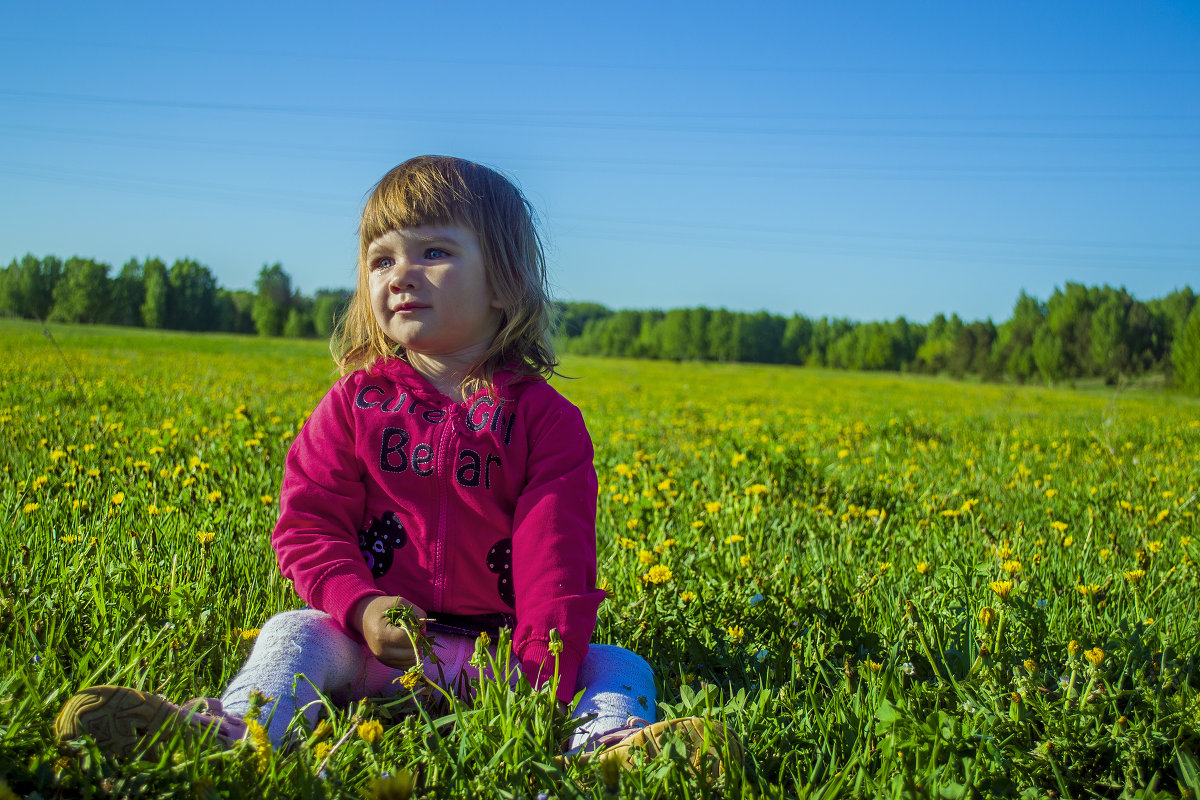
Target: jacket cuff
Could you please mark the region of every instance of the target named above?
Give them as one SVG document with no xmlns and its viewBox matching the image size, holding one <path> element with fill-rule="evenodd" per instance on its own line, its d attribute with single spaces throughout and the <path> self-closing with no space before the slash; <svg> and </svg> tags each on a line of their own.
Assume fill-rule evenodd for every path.
<svg viewBox="0 0 1200 800">
<path fill-rule="evenodd" d="M 350 618 L 356 606 L 365 598 L 385 594 L 372 584 L 363 581 L 356 575 L 333 575 L 323 580 L 313 587 L 311 602 L 313 606 L 329 615 L 342 630 L 356 640 L 361 641 L 362 636 L 353 625 Z"/>
<path fill-rule="evenodd" d="M 539 689 L 552 680 L 555 672 L 555 656 L 549 652 L 548 642 L 535 641 L 525 644 L 519 656 L 523 675 L 535 689 Z M 558 700 L 567 703 L 572 702 L 576 693 L 578 673 L 584 656 L 575 654 L 565 645 L 558 656 L 558 668 L 559 682 L 556 694 Z"/>
</svg>

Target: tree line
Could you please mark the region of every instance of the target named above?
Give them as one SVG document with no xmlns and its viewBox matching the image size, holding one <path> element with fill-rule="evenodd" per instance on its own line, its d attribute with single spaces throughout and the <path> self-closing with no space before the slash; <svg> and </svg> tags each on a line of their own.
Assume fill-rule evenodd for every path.
<svg viewBox="0 0 1200 800">
<path fill-rule="evenodd" d="M 701 308 L 661 310 L 613 310 L 596 303 L 559 303 L 558 338 L 563 352 L 606 356 L 697 361 L 736 361 L 819 366 L 855 370 L 885 370 L 1053 383 L 1098 377 L 1108 382 L 1160 373 L 1189 392 L 1200 394 L 1200 305 L 1190 286 L 1144 303 L 1123 289 L 1068 283 L 1044 302 L 1022 291 L 1007 322 L 969 321 L 940 314 L 927 324 L 905 320 L 858 322 L 842 318 L 792 316 Z M 159 258 L 131 259 L 113 276 L 109 265 L 86 258 L 25 255 L 0 271 L 0 314 L 64 322 L 97 323 L 195 331 L 218 331 L 272 336 L 328 338 L 352 293 L 346 289 L 320 289 L 309 298 L 293 288 L 290 276 L 279 263 L 261 267 L 253 291 L 222 289 L 209 268 L 191 259 L 177 260 L 169 267 Z"/>
<path fill-rule="evenodd" d="M 656 359 L 777 363 L 859 370 L 890 370 L 999 380 L 1059 382 L 1098 377 L 1108 382 L 1160 373 L 1187 391 L 1200 394 L 1200 306 L 1190 286 L 1144 303 L 1122 289 L 1067 283 L 1044 302 L 1023 292 L 1017 299 L 1010 319 L 997 325 L 991 320 L 969 322 L 940 314 L 925 325 L 900 317 L 892 321 L 857 322 L 840 318 L 773 315 L 767 312 L 745 313 L 704 307 L 666 310 L 613 310 L 595 303 L 564 303 L 560 319 L 561 349 L 572 353 Z"/>
<path fill-rule="evenodd" d="M 110 265 L 77 256 L 64 261 L 54 256 L 38 258 L 29 253 L 0 270 L 0 314 L 62 322 L 106 324 L 192 331 L 211 331 L 293 337 L 329 337 L 335 320 L 347 303 L 352 292 L 344 289 L 320 289 L 310 298 L 293 289 L 291 278 L 280 264 L 264 265 L 257 276 L 254 291 L 222 289 L 209 268 L 191 259 L 179 259 L 169 266 L 159 258 L 131 259 L 112 277 Z"/>
</svg>

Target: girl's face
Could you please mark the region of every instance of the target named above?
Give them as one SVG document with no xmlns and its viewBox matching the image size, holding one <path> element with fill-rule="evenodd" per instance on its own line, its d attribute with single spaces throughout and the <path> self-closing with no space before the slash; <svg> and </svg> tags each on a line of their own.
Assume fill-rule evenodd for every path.
<svg viewBox="0 0 1200 800">
<path fill-rule="evenodd" d="M 467 227 L 451 224 L 421 226 L 390 231 L 371 242 L 367 252 L 367 262 L 370 297 L 376 321 L 387 336 L 408 351 L 453 365 L 470 366 L 488 349 L 499 328 L 503 309 L 488 279 L 477 235 Z"/>
</svg>

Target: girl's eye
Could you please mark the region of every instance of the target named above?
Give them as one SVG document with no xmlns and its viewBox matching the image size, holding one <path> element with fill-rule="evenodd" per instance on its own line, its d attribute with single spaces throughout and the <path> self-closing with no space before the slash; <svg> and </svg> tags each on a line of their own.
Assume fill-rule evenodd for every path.
<svg viewBox="0 0 1200 800">
<path fill-rule="evenodd" d="M 395 262 L 391 257 L 381 257 L 374 262 L 374 269 L 387 269 L 393 266 Z"/>
<path fill-rule="evenodd" d="M 425 258 L 429 260 L 440 260 L 449 257 L 450 254 L 446 251 L 439 248 L 431 248 L 427 250 L 426 249 Z"/>
</svg>

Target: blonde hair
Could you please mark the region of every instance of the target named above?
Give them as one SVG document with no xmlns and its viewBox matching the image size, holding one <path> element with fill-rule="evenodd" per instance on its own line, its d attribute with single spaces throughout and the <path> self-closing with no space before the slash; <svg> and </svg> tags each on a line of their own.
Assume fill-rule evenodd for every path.
<svg viewBox="0 0 1200 800">
<path fill-rule="evenodd" d="M 489 283 L 503 305 L 500 327 L 491 344 L 465 377 L 462 388 L 468 392 L 493 385 L 495 375 L 501 368 L 549 378 L 558 364 L 552 342 L 553 312 L 548 290 L 545 260 L 531 205 L 513 182 L 493 169 L 460 158 L 427 155 L 412 158 L 390 170 L 371 190 L 361 216 L 356 291 L 331 340 L 331 349 L 341 373 L 369 367 L 381 359 L 405 356 L 404 348 L 387 336 L 376 322 L 369 295 L 367 252 L 373 240 L 393 230 L 429 225 L 459 224 L 473 231 L 478 237 Z"/>
</svg>

